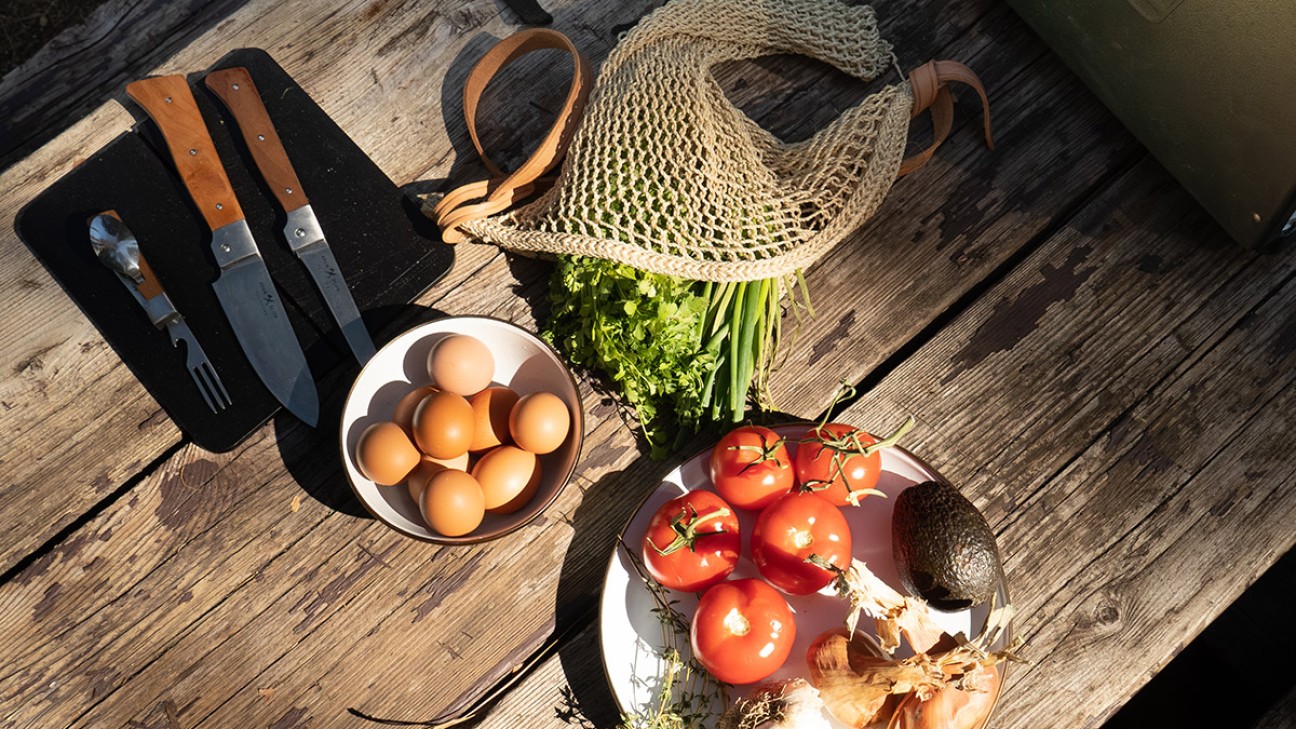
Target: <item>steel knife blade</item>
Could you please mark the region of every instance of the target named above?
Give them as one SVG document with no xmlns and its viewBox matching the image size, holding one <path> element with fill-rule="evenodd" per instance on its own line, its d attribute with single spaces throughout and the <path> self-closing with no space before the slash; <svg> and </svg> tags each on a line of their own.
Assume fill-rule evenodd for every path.
<svg viewBox="0 0 1296 729">
<path fill-rule="evenodd" d="M 187 190 L 212 232 L 212 249 L 221 272 L 213 288 L 243 350 L 259 377 L 280 403 L 301 420 L 314 427 L 318 419 L 319 405 L 313 377 L 218 155 L 187 82 L 181 75 L 136 80 L 126 87 L 127 94 L 146 111 L 160 129 Z"/>
<path fill-rule="evenodd" d="M 375 353 L 375 347 L 315 214 L 254 82 L 246 68 L 236 67 L 210 72 L 204 83 L 222 102 L 234 117 L 257 167 L 287 216 L 284 236 L 291 249 L 307 268 L 352 351 L 362 367 Z"/>
</svg>

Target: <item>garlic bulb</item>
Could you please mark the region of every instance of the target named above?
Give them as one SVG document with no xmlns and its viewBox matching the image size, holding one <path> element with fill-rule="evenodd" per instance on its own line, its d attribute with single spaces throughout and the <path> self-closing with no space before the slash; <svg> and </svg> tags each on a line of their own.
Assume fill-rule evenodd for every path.
<svg viewBox="0 0 1296 729">
<path fill-rule="evenodd" d="M 750 697 L 736 700 L 719 721 L 716 729 L 832 729 L 829 716 L 816 688 L 801 677 L 780 682 L 765 684 L 757 688 Z"/>
</svg>

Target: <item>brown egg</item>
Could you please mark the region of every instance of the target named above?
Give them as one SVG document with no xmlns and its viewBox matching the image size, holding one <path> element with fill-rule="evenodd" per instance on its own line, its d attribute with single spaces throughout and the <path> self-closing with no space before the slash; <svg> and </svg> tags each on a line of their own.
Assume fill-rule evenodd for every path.
<svg viewBox="0 0 1296 729">
<path fill-rule="evenodd" d="M 561 446 L 566 439 L 571 427 L 571 414 L 562 399 L 548 392 L 536 392 L 521 397 L 510 414 L 510 431 L 516 444 L 523 449 L 536 454 L 547 454 Z"/>
<path fill-rule="evenodd" d="M 356 453 L 359 468 L 366 477 L 380 485 L 395 485 L 404 480 L 419 463 L 421 457 L 417 449 L 402 429 L 393 422 L 381 422 L 369 426 L 360 437 Z"/>
<path fill-rule="evenodd" d="M 509 388 L 500 386 L 486 388 L 469 398 L 475 417 L 475 433 L 468 450 L 478 452 L 511 442 L 509 430 L 509 420 L 511 411 L 519 398 L 518 394 Z"/>
<path fill-rule="evenodd" d="M 536 472 L 537 459 L 535 455 L 514 446 L 500 446 L 485 453 L 473 468 L 472 475 L 480 485 L 485 497 L 485 509 L 490 510 L 504 506 L 524 491 Z"/>
<path fill-rule="evenodd" d="M 420 501 L 420 508 L 424 518 L 430 527 L 445 536 L 454 537 L 465 535 L 477 528 L 484 518 L 484 494 L 477 482 L 471 475 L 461 471 L 446 469 L 435 474 L 428 480 Z"/>
<path fill-rule="evenodd" d="M 407 479 L 407 487 L 412 500 L 418 505 L 421 496 L 422 490 L 432 475 L 443 470 L 450 469 L 468 472 L 468 454 L 466 453 L 457 458 L 441 460 L 424 455 L 420 463 L 410 474 Z"/>
<path fill-rule="evenodd" d="M 402 398 L 396 407 L 392 420 L 403 429 L 413 438 L 412 424 L 414 413 L 418 404 L 428 395 L 438 390 L 432 386 L 422 386 L 414 389 Z"/>
<path fill-rule="evenodd" d="M 468 397 L 489 386 L 494 374 L 494 360 L 490 351 L 481 341 L 466 335 L 450 335 L 438 341 L 429 353 L 428 370 L 434 385 L 444 390 Z"/>
<path fill-rule="evenodd" d="M 487 509 L 488 513 L 501 515 L 512 514 L 530 502 L 535 495 L 541 481 L 542 469 L 540 461 L 537 457 L 534 471 L 530 480 L 522 490 L 512 499 L 501 506 L 491 509 Z"/>
<path fill-rule="evenodd" d="M 416 407 L 412 425 L 415 443 L 424 454 L 439 459 L 455 458 L 467 452 L 475 430 L 475 420 L 472 407 L 462 396 L 451 392 L 439 391 L 426 396 Z"/>
</svg>

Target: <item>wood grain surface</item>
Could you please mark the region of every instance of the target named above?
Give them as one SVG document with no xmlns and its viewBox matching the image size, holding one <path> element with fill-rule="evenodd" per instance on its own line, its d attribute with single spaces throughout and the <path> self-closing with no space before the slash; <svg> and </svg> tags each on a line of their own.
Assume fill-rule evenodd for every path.
<svg viewBox="0 0 1296 729">
<path fill-rule="evenodd" d="M 244 4 L 245 0 L 105 0 L 82 25 L 67 29 L 20 66 L 0 78 L 0 171 L 19 161 L 94 111 L 128 82 L 140 78 L 226 17 L 232 10 Z"/>
<path fill-rule="evenodd" d="M 967 61 L 988 85 L 999 145 L 993 153 L 980 147 L 975 103 L 957 106 L 955 133 L 924 170 L 898 182 L 877 217 L 807 273 L 817 316 L 794 326 L 772 387 L 779 406 L 794 417 L 819 416 L 843 377 L 864 391 L 842 418 L 881 431 L 912 413 L 920 423 L 906 444 L 960 485 L 997 530 L 1031 665 L 1013 672 L 995 727 L 1094 726 L 1112 713 L 1293 542 L 1296 472 L 1286 419 L 1296 397 L 1296 259 L 1240 252 L 1005 7 L 987 0 L 952 6 L 923 1 L 878 13 L 905 67 L 934 56 Z M 344 481 L 333 427 L 314 431 L 284 417 L 229 454 L 213 455 L 187 444 L 15 237 L 0 230 L 4 317 L 0 513 L 9 526 L 0 587 L 0 726 L 369 726 L 347 709 L 382 718 L 423 721 L 464 710 L 558 634 L 559 649 L 488 710 L 484 726 L 609 725 L 617 721 L 598 656 L 595 610 L 613 535 L 675 462 L 649 461 L 596 380 L 580 382 L 587 413 L 586 455 L 572 484 L 540 520 L 507 538 L 474 547 L 442 548 L 405 539 L 364 515 Z M 494 0 L 425 3 L 368 1 L 301 5 L 251 1 L 155 69 L 156 74 L 198 71 L 233 47 L 258 46 L 268 50 L 392 178 L 426 190 L 481 176 L 457 108 L 464 75 L 484 49 L 518 25 Z M 719 83 L 750 116 L 786 139 L 803 139 L 869 90 L 817 63 L 774 57 L 716 69 Z M 441 312 L 492 314 L 534 329 L 545 314 L 550 264 L 463 244 L 453 270 L 377 341 Z M 541 54 L 510 69 L 488 93 L 479 114 L 485 146 L 507 165 L 543 134 L 566 87 L 562 58 Z M 129 127 L 130 116 L 111 101 L 0 177 L 0 209 L 9 215 L 89 152 Z M 656 3 L 576 3 L 544 5 L 597 66 L 623 29 Z M 321 379 L 322 423 L 336 422 L 349 383 L 337 372 Z"/>
</svg>

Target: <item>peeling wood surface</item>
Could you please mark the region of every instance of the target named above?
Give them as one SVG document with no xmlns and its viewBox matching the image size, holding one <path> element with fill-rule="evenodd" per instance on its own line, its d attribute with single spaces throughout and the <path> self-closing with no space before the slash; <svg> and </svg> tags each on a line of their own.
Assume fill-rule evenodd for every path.
<svg viewBox="0 0 1296 729">
<path fill-rule="evenodd" d="M 911 412 L 920 422 L 907 444 L 963 487 L 997 531 L 1033 665 L 1013 672 L 994 727 L 1097 726 L 1292 544 L 1296 501 L 1295 442 L 1283 414 L 1296 408 L 1296 259 L 1239 251 L 1006 9 L 988 0 L 951 6 L 919 0 L 882 20 L 907 67 L 933 55 L 967 60 L 989 85 L 999 148 L 980 148 L 969 103 L 959 105 L 956 132 L 928 168 L 899 182 L 875 218 L 808 273 L 817 314 L 794 334 L 773 385 L 780 408 L 797 417 L 818 416 L 842 376 L 868 388 L 843 418 L 880 431 Z M 343 480 L 334 432 L 280 418 L 230 454 L 212 455 L 188 444 L 8 229 L 3 231 L 1 378 L 0 511 L 8 526 L 0 588 L 0 726 L 357 726 L 349 707 L 383 719 L 426 720 L 465 709 L 558 634 L 560 648 L 489 710 L 484 726 L 610 725 L 617 720 L 600 664 L 595 608 L 612 537 L 672 464 L 648 460 L 606 399 L 582 381 L 587 417 L 586 455 L 573 482 L 543 518 L 508 538 L 470 548 L 440 548 L 405 539 L 363 515 Z M 470 65 L 490 43 L 518 26 L 495 0 L 421 3 L 375 1 L 318 3 L 308 18 L 289 4 L 249 1 L 162 62 L 157 72 L 194 71 L 240 45 L 265 47 L 396 181 L 465 180 L 481 174 L 458 116 L 457 92 Z M 716 70 L 721 84 L 748 114 L 787 139 L 804 138 L 867 90 L 825 67 L 778 57 Z M 544 311 L 550 266 L 477 246 L 460 246 L 455 268 L 379 341 L 437 312 L 492 314 L 534 328 Z M 130 125 L 130 114 L 111 101 L 2 175 L 0 207 L 8 217 L 80 158 Z M 561 97 L 564 78 L 542 57 L 500 80 L 499 92 L 482 110 L 487 145 L 515 158 L 548 120 L 528 103 Z M 552 2 L 555 23 L 598 63 L 615 41 L 615 31 L 657 4 Z M 336 421 L 348 383 L 336 372 L 321 381 L 324 423 Z"/>
</svg>

